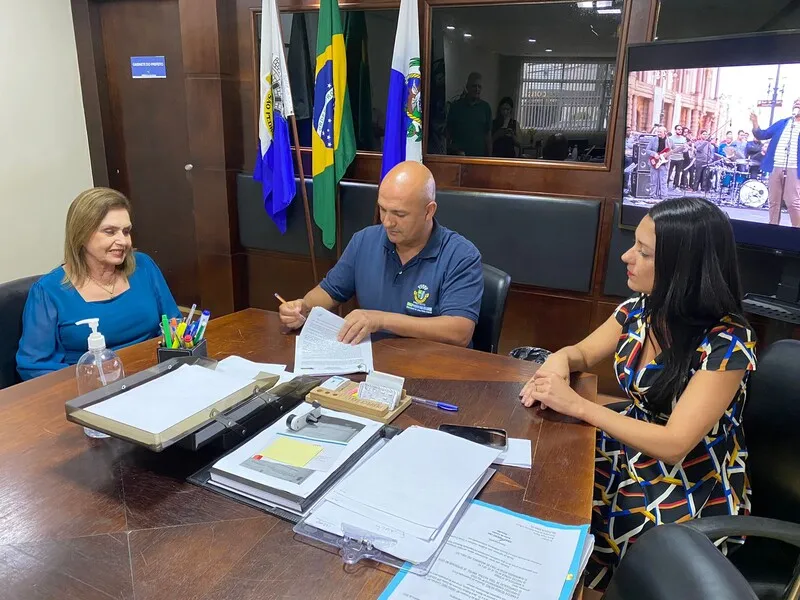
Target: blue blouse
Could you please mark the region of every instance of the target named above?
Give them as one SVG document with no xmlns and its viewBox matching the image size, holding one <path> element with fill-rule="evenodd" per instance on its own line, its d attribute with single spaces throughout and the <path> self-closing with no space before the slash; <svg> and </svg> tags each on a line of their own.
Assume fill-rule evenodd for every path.
<svg viewBox="0 0 800 600">
<path fill-rule="evenodd" d="M 162 313 L 170 317 L 180 317 L 180 312 L 161 272 L 152 259 L 144 253 L 135 252 L 136 269 L 129 279 L 130 288 L 116 297 L 104 301 L 86 302 L 72 285 L 63 283 L 65 272 L 62 265 L 45 275 L 32 286 L 23 312 L 23 331 L 16 358 L 18 372 L 24 381 L 75 364 L 87 350 L 87 339 L 92 330 L 86 325 L 76 326 L 75 322 L 88 318 L 99 318 L 99 330 L 105 337 L 107 346 L 114 350 L 159 336 L 159 327 Z"/>
</svg>

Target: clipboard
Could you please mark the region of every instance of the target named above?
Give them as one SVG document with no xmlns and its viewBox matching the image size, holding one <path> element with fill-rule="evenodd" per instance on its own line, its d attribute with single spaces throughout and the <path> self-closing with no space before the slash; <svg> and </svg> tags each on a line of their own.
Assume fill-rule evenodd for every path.
<svg viewBox="0 0 800 600">
<path fill-rule="evenodd" d="M 347 528 L 341 536 L 319 529 L 307 523 L 308 516 L 298 522 L 292 530 L 299 536 L 300 541 L 314 545 L 320 544 L 336 548 L 344 564 L 352 566 L 364 560 L 371 560 L 397 569 L 402 572 L 408 572 L 423 576 L 429 572 L 464 513 L 496 471 L 491 468 L 486 471 L 488 476 L 478 481 L 469 493 L 466 501 L 459 509 L 450 527 L 446 532 L 440 545 L 431 557 L 423 563 L 413 564 L 392 555 L 375 547 L 376 543 L 386 542 L 390 544 L 395 541 L 386 536 L 354 527 Z"/>
</svg>

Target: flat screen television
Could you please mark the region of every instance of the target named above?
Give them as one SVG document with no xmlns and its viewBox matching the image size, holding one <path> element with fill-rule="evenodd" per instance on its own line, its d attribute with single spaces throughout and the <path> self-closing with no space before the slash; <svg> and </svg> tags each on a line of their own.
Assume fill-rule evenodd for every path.
<svg viewBox="0 0 800 600">
<path fill-rule="evenodd" d="M 627 96 L 625 157 L 622 182 L 621 226 L 634 228 L 651 206 L 664 199 L 688 195 L 704 197 L 721 207 L 730 216 L 738 244 L 779 252 L 800 253 L 800 206 L 791 206 L 789 190 L 796 182 L 797 169 L 788 179 L 782 176 L 788 160 L 797 163 L 797 151 L 787 152 L 791 144 L 780 144 L 800 134 L 800 120 L 792 117 L 800 113 L 800 33 L 787 32 L 673 42 L 657 42 L 629 46 L 627 56 Z M 787 135 L 760 140 L 755 136 L 751 115 L 756 117 L 761 131 L 782 124 Z M 775 143 L 773 169 L 767 169 L 771 143 Z M 669 139 L 659 142 L 659 131 Z"/>
</svg>

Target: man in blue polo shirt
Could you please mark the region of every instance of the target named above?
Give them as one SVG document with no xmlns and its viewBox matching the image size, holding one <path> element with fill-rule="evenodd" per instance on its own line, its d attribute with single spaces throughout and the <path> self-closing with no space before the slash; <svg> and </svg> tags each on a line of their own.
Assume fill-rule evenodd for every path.
<svg viewBox="0 0 800 600">
<path fill-rule="evenodd" d="M 346 343 L 358 343 L 371 333 L 382 331 L 399 336 L 424 339 L 462 346 L 470 344 L 479 313 L 483 289 L 481 256 L 473 244 L 460 235 L 440 225 L 434 218 L 437 207 L 435 182 L 430 171 L 420 163 L 409 161 L 398 164 L 386 175 L 379 188 L 378 202 L 382 224 L 365 228 L 355 234 L 337 263 L 320 284 L 303 297 L 280 306 L 282 324 L 291 329 L 300 328 L 312 307 L 319 306 L 330 310 L 356 296 L 360 308 L 347 315 L 338 339 Z"/>
</svg>

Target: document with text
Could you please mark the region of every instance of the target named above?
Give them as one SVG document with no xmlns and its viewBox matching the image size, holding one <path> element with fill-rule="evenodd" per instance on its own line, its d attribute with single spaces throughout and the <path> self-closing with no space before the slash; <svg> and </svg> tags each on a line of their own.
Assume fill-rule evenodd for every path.
<svg viewBox="0 0 800 600">
<path fill-rule="evenodd" d="M 373 356 L 370 336 L 355 346 L 337 341 L 337 336 L 344 323 L 344 319 L 320 307 L 314 307 L 296 340 L 294 373 L 298 375 L 341 375 L 362 372 L 370 373 L 373 369 Z"/>
<path fill-rule="evenodd" d="M 585 547 L 589 543 L 588 526 L 569 526 L 546 522 L 496 506 L 474 500 L 456 526 L 428 574 L 421 576 L 405 572 L 398 573 L 378 600 L 425 600 L 429 599 L 454 600 L 568 600 L 572 595 L 581 571 Z"/>
</svg>

